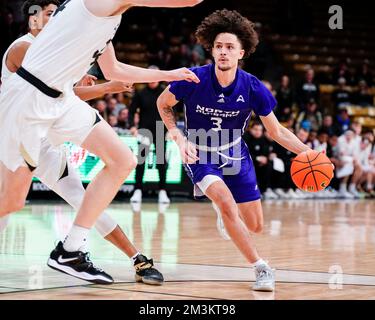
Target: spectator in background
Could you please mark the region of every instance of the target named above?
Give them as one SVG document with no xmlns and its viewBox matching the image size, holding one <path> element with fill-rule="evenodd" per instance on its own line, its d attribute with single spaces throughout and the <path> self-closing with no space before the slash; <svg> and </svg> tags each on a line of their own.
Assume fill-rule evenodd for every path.
<svg viewBox="0 0 375 320">
<path fill-rule="evenodd" d="M 293 115 L 290 115 L 286 122 L 284 124 L 285 127 L 291 131 L 293 131 L 295 127 L 295 119 Z"/>
<path fill-rule="evenodd" d="M 194 55 L 193 61 L 200 64 L 204 61 L 205 57 L 205 51 L 202 46 L 203 45 L 198 44 L 194 33 L 190 33 L 188 47 L 190 51 L 192 58 Z"/>
<path fill-rule="evenodd" d="M 121 92 L 117 94 L 116 93 L 115 99 L 116 97 L 117 103 L 115 109 L 116 110 L 121 110 L 128 107 L 126 106 L 125 102 L 125 99 L 124 94 L 125 93 Z"/>
<path fill-rule="evenodd" d="M 341 197 L 351 199 L 355 198 L 359 198 L 360 196 L 356 187 L 362 175 L 362 170 L 358 158 L 359 151 L 356 139 L 355 134 L 352 130 L 347 130 L 343 135 L 338 138 L 338 145 L 339 159 L 342 164 L 342 167 L 337 168 L 336 173 L 337 176 L 340 180 L 340 187 L 339 192 Z M 351 176 L 349 187 L 347 187 L 348 181 Z"/>
<path fill-rule="evenodd" d="M 334 135 L 338 136 L 342 134 L 342 130 L 340 128 L 337 124 L 337 123 L 333 121 L 333 117 L 330 115 L 325 115 L 323 118 L 323 122 L 321 128 L 323 130 L 327 132 L 329 136 L 333 136 Z"/>
<path fill-rule="evenodd" d="M 315 148 L 317 141 L 317 131 L 313 130 L 310 130 L 308 136 L 307 142 L 306 143 L 311 149 L 315 149 Z"/>
<path fill-rule="evenodd" d="M 140 152 L 138 156 L 138 164 L 136 170 L 136 179 L 135 190 L 130 200 L 135 209 L 142 201 L 142 181 L 145 170 L 145 160 L 150 151 L 150 146 L 153 141 L 155 142 L 155 148 L 164 148 L 164 152 L 161 153 L 156 150 L 157 167 L 159 174 L 159 203 L 170 203 L 166 190 L 166 177 L 167 165 L 165 156 L 166 148 L 166 143 L 164 139 L 164 145 L 158 145 L 155 140 L 156 136 L 156 128 L 157 124 L 161 124 L 165 131 L 164 123 L 161 120 L 156 103 L 159 96 L 165 88 L 158 82 L 153 83 L 149 83 L 145 88 L 140 91 L 136 91 L 130 107 L 131 117 L 133 120 L 132 127 L 134 127 L 135 114 L 139 113 L 138 135 L 141 135 L 141 129 L 147 129 L 152 135 L 152 137 L 140 138 L 139 147 Z M 159 69 L 157 66 L 150 66 L 149 69 Z M 132 132 L 138 132 L 131 128 Z"/>
<path fill-rule="evenodd" d="M 317 138 L 314 142 L 314 150 L 321 152 L 326 151 L 328 146 L 329 136 L 328 132 L 324 129 L 320 129 L 317 134 Z"/>
<path fill-rule="evenodd" d="M 103 100 L 98 100 L 94 103 L 93 107 L 97 110 L 98 110 L 99 114 L 103 117 L 104 120 L 108 121 L 107 109 L 107 105 L 105 101 Z"/>
<path fill-rule="evenodd" d="M 119 112 L 117 119 L 118 120 L 117 127 L 124 130 L 129 130 L 130 128 L 129 111 L 129 109 L 125 108 Z"/>
<path fill-rule="evenodd" d="M 108 101 L 107 105 L 107 109 L 108 115 L 112 114 L 116 116 L 118 116 L 121 109 L 121 104 L 118 104 L 118 100 L 117 102 L 116 98 L 110 98 Z"/>
<path fill-rule="evenodd" d="M 358 190 L 366 192 L 372 194 L 374 190 L 374 186 L 373 183 L 375 175 L 375 167 L 374 163 L 371 158 L 372 146 L 369 140 L 365 136 L 361 139 L 358 159 L 359 157 L 359 162 L 362 168 L 363 173 L 358 186 L 357 185 Z M 365 184 L 365 189 L 362 188 L 362 184 Z"/>
<path fill-rule="evenodd" d="M 117 131 L 115 128 L 117 127 L 118 122 L 117 117 L 113 115 L 109 115 L 108 120 L 109 125 Z"/>
<path fill-rule="evenodd" d="M 340 130 L 340 132 L 341 134 L 350 128 L 350 118 L 347 109 L 341 109 L 339 112 L 339 113 L 336 118 L 337 122 L 337 125 Z"/>
<path fill-rule="evenodd" d="M 350 85 L 351 85 L 353 81 L 352 76 L 349 70 L 348 71 L 348 66 L 346 60 L 341 60 L 338 66 L 334 69 L 332 78 L 333 84 L 336 84 L 340 78 L 344 78 L 345 79 L 347 84 Z"/>
<path fill-rule="evenodd" d="M 369 69 L 369 61 L 367 60 L 365 60 L 362 65 L 360 69 L 357 72 L 356 77 L 356 81 L 357 83 L 362 80 L 366 82 L 369 87 L 372 87 L 374 83 L 374 77 L 370 70 Z"/>
<path fill-rule="evenodd" d="M 322 116 L 321 112 L 317 110 L 317 105 L 315 100 L 311 98 L 308 102 L 306 106 L 306 110 L 301 112 L 300 113 L 297 118 L 296 123 L 296 130 L 298 130 L 302 127 L 305 127 L 306 129 L 310 128 L 311 130 L 318 131 L 322 124 Z"/>
<path fill-rule="evenodd" d="M 292 114 L 292 109 L 294 102 L 294 94 L 292 89 L 290 85 L 290 80 L 288 76 L 287 75 L 283 75 L 281 79 L 280 87 L 277 89 L 276 98 L 278 104 L 276 109 L 275 112 L 280 122 L 286 122 Z"/>
<path fill-rule="evenodd" d="M 332 100 L 334 103 L 336 112 L 338 110 L 351 104 L 351 96 L 350 92 L 346 89 L 346 80 L 344 77 L 340 77 L 337 83 L 338 87 L 336 88 L 332 94 Z"/>
<path fill-rule="evenodd" d="M 353 103 L 363 107 L 372 106 L 374 101 L 374 99 L 370 92 L 369 88 L 366 82 L 367 81 L 361 80 L 358 84 L 359 88 L 358 89 L 353 95 Z"/>
<path fill-rule="evenodd" d="M 314 99 L 317 103 L 319 100 L 319 87 L 317 83 L 315 81 L 315 74 L 313 69 L 309 68 L 306 72 L 304 81 L 298 86 L 297 93 L 297 101 L 301 110 L 304 110 L 307 103 L 312 99 Z"/>
<path fill-rule="evenodd" d="M 269 163 L 268 159 L 269 153 L 269 141 L 265 138 L 263 125 L 259 121 L 254 121 L 251 125 L 249 130 L 246 131 L 243 138 L 249 149 L 251 155 L 254 160 L 254 166 L 257 177 L 262 177 L 258 181 L 258 185 L 261 192 L 264 193 L 269 186 L 270 174 Z"/>
</svg>

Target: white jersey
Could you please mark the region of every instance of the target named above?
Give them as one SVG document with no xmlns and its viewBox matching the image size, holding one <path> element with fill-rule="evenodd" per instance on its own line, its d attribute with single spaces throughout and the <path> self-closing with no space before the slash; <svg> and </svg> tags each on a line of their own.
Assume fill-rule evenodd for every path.
<svg viewBox="0 0 375 320">
<path fill-rule="evenodd" d="M 78 82 L 88 71 L 105 49 L 114 36 L 121 21 L 121 15 L 109 17 L 98 17 L 93 14 L 87 9 L 83 0 L 67 0 L 57 9 L 47 24 L 37 37 L 27 53 L 22 64 L 25 69 L 51 87 L 66 93 L 72 90 L 74 83 Z"/>
<path fill-rule="evenodd" d="M 1 78 L 1 82 L 3 83 L 13 74 L 8 68 L 6 64 L 6 60 L 10 49 L 16 44 L 22 42 L 32 43 L 35 39 L 35 37 L 30 33 L 28 33 L 14 41 L 9 47 L 4 54 L 2 61 L 2 67 Z"/>
</svg>

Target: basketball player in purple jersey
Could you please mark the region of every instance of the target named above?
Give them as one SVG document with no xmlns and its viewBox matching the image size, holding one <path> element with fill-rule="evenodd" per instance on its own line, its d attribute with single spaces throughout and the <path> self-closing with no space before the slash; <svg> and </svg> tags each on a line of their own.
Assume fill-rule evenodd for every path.
<svg viewBox="0 0 375 320">
<path fill-rule="evenodd" d="M 158 108 L 162 118 L 173 139 L 177 143 L 188 174 L 194 184 L 196 196 L 205 195 L 212 201 L 218 214 L 218 227 L 224 238 L 230 238 L 254 268 L 256 279 L 252 290 L 265 291 L 273 291 L 275 286 L 274 273 L 266 261 L 260 258 L 249 232 L 260 233 L 263 227 L 263 213 L 253 163 L 246 145 L 241 138 L 247 126 L 252 112 L 259 116 L 265 127 L 274 140 L 287 149 L 297 154 L 310 149 L 288 130 L 280 125 L 273 112 L 276 102 L 269 90 L 254 76 L 238 68 L 238 62 L 255 51 L 258 39 L 253 23 L 236 12 L 224 9 L 216 12 L 205 18 L 197 30 L 196 35 L 199 41 L 213 56 L 215 63 L 190 69 L 200 78 L 200 83 L 190 83 L 186 81 L 172 82 L 158 98 Z M 185 109 L 185 135 L 177 129 L 172 108 L 180 101 L 184 101 Z M 206 135 L 202 138 L 202 128 Z"/>
</svg>

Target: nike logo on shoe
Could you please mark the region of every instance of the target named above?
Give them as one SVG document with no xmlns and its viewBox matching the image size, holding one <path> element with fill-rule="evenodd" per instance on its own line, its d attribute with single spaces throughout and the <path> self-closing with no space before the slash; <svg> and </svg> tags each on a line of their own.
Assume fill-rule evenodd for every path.
<svg viewBox="0 0 375 320">
<path fill-rule="evenodd" d="M 78 259 L 76 258 L 78 257 L 70 258 L 65 258 L 67 259 L 62 258 L 62 256 L 61 254 L 58 258 L 58 262 L 63 264 L 64 263 L 70 262 Z"/>
</svg>

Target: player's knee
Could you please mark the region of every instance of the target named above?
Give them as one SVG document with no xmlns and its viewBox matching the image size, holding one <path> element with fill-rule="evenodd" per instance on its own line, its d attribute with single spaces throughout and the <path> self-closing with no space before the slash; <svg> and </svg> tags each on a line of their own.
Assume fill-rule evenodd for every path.
<svg viewBox="0 0 375 320">
<path fill-rule="evenodd" d="M 220 203 L 219 207 L 223 218 L 226 219 L 233 221 L 237 219 L 239 215 L 236 209 L 230 202 L 231 201 L 224 201 Z"/>
<path fill-rule="evenodd" d="M 262 232 L 263 230 L 263 223 L 259 222 L 255 224 L 253 228 L 252 227 L 250 231 L 252 231 L 254 233 L 258 234 Z"/>
</svg>

